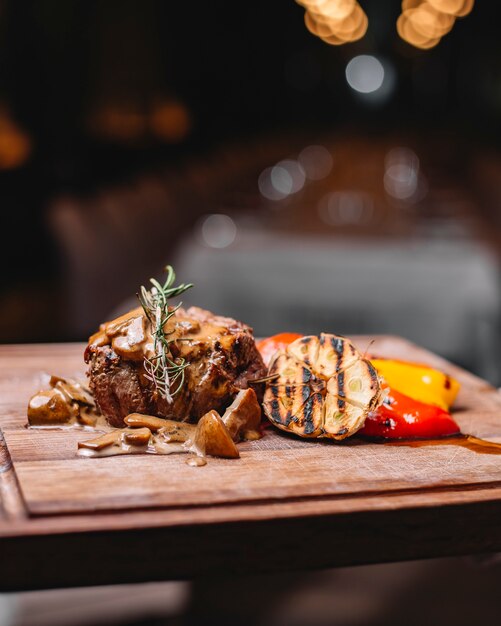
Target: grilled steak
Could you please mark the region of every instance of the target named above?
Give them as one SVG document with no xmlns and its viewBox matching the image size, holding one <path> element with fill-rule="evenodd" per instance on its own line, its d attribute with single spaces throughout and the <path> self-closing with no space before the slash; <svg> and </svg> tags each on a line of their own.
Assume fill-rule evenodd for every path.
<svg viewBox="0 0 501 626">
<path fill-rule="evenodd" d="M 169 321 L 165 331 L 173 342 L 170 347 L 173 358 L 183 356 L 188 364 L 183 385 L 170 404 L 158 393 L 153 384 L 147 377 L 143 365 L 145 356 L 153 354 L 153 343 L 148 322 L 140 308 L 101 326 L 100 331 L 91 337 L 85 353 L 85 359 L 89 366 L 88 372 L 90 387 L 99 408 L 112 426 L 123 427 L 123 418 L 132 412 L 144 413 L 179 420 L 196 421 L 212 408 L 220 412 L 228 406 L 240 389 L 247 388 L 247 380 L 263 377 L 267 372 L 255 343 L 251 328 L 230 318 L 222 317 L 192 306 L 189 310 L 179 309 Z"/>
</svg>

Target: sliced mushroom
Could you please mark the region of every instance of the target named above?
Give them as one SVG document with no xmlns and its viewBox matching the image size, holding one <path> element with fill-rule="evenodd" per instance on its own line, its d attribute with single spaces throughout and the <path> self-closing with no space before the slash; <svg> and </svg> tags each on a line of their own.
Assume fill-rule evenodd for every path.
<svg viewBox="0 0 501 626">
<path fill-rule="evenodd" d="M 74 401 L 80 404 L 94 407 L 95 403 L 90 391 L 82 384 L 72 379 L 66 379 L 52 375 L 50 381 L 50 386 L 61 391 L 70 401 Z"/>
<path fill-rule="evenodd" d="M 152 434 L 149 428 L 144 427 L 142 428 L 132 429 L 128 430 L 124 430 L 124 439 L 126 443 L 133 445 L 147 445 L 149 442 Z"/>
<path fill-rule="evenodd" d="M 185 442 L 194 437 L 196 430 L 196 425 L 183 422 L 177 422 L 169 420 L 165 420 L 171 424 L 161 429 L 158 434 L 163 436 L 164 440 L 169 443 L 180 442 Z"/>
<path fill-rule="evenodd" d="M 233 402 L 226 410 L 222 419 L 231 437 L 234 441 L 238 441 L 243 438 L 252 438 L 256 432 L 258 439 L 260 435 L 259 429 L 261 418 L 261 409 L 255 391 L 251 388 L 239 391 Z"/>
<path fill-rule="evenodd" d="M 161 429 L 168 428 L 177 422 L 172 421 L 154 416 L 137 413 L 132 413 L 125 417 L 124 421 L 128 426 L 136 428 L 144 427 L 148 428 L 152 431 L 155 432 Z"/>
<path fill-rule="evenodd" d="M 96 426 L 97 421 L 98 417 L 95 412 L 88 411 L 84 408 L 80 408 L 78 419 L 79 423 L 85 426 L 93 427 Z"/>
<path fill-rule="evenodd" d="M 67 397 L 58 389 L 51 389 L 46 391 L 40 391 L 31 398 L 28 405 L 28 418 L 29 424 L 38 426 L 55 424 L 59 425 L 67 423 L 78 416 L 78 405 L 69 401 Z"/>
<path fill-rule="evenodd" d="M 84 448 L 94 450 L 101 450 L 109 446 L 120 443 L 121 434 L 121 430 L 114 430 L 94 439 L 88 440 L 82 442 L 78 442 L 78 448 Z"/>
<path fill-rule="evenodd" d="M 228 458 L 239 458 L 239 452 L 229 432 L 219 414 L 214 409 L 205 414 L 198 423 L 193 441 L 192 450 L 201 455 L 207 454 L 213 456 Z"/>
</svg>

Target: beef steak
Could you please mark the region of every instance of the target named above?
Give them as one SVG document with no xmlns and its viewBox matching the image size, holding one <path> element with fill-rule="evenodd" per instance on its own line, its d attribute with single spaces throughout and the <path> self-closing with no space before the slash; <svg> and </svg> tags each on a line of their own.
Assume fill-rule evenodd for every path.
<svg viewBox="0 0 501 626">
<path fill-rule="evenodd" d="M 238 391 L 247 387 L 247 380 L 265 376 L 266 369 L 255 344 L 251 328 L 233 319 L 219 316 L 193 306 L 187 310 L 179 309 L 169 321 L 165 331 L 173 341 L 171 351 L 174 357 L 183 356 L 188 364 L 183 385 L 170 404 L 161 396 L 147 377 L 143 366 L 144 356 L 153 354 L 153 341 L 148 322 L 142 310 L 138 308 L 117 319 L 102 325 L 99 332 L 91 337 L 85 353 L 85 359 L 89 366 L 88 372 L 90 388 L 100 410 L 112 426 L 124 427 L 123 418 L 134 411 L 172 419 L 196 421 L 212 408 L 220 412 L 229 405 Z"/>
</svg>

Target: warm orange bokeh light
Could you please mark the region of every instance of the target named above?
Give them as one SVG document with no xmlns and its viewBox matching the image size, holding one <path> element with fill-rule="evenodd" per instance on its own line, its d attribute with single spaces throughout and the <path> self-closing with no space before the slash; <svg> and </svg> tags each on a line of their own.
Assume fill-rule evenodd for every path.
<svg viewBox="0 0 501 626">
<path fill-rule="evenodd" d="M 32 148 L 31 140 L 28 134 L 24 131 L 14 122 L 5 108 L 0 108 L 0 170 L 6 170 L 15 169 L 23 165 L 30 156 Z"/>
<path fill-rule="evenodd" d="M 418 7 L 420 5 L 427 0 L 402 0 L 402 4 L 401 5 L 402 9 L 402 13 L 403 13 L 409 9 L 413 9 Z"/>
<path fill-rule="evenodd" d="M 474 5 L 474 0 L 402 0 L 402 12 L 397 21 L 397 31 L 402 39 L 408 43 L 422 49 L 428 49 L 437 45 L 443 36 L 450 32 L 457 17 L 463 17 L 471 11 Z"/>
<path fill-rule="evenodd" d="M 176 143 L 185 139 L 191 128 L 191 117 L 185 106 L 180 102 L 174 99 L 159 100 L 150 106 L 139 107 L 133 103 L 112 103 L 100 106 L 89 118 L 88 125 L 91 132 L 101 138 L 121 143 L 137 143 L 143 141 L 152 135 L 165 142 Z"/>
<path fill-rule="evenodd" d="M 425 36 L 415 29 L 415 27 L 409 18 L 407 12 L 401 15 L 400 15 L 397 21 L 397 31 L 401 38 L 408 43 L 416 47 L 423 49 L 429 49 L 435 46 L 440 42 L 440 38 L 431 38 Z"/>
<path fill-rule="evenodd" d="M 430 40 L 441 37 L 450 31 L 455 22 L 455 18 L 447 14 L 441 13 L 435 9 L 428 3 L 424 3 L 414 9 L 409 9 L 405 14 L 415 30 L 425 37 Z"/>
<path fill-rule="evenodd" d="M 150 125 L 152 133 L 160 139 L 170 143 L 176 143 L 186 138 L 191 128 L 191 119 L 188 110 L 181 102 L 174 100 L 166 100 L 154 106 L 150 118 Z"/>
<path fill-rule="evenodd" d="M 134 142 L 141 139 L 144 135 L 146 127 L 146 121 L 145 117 L 139 109 L 131 104 L 122 103 L 104 105 L 92 114 L 89 120 L 89 127 L 91 132 L 100 137 L 120 142 Z"/>
<path fill-rule="evenodd" d="M 311 33 L 320 38 L 326 43 L 333 45 L 340 45 L 358 40 L 365 35 L 368 27 L 368 20 L 366 15 L 359 4 L 354 0 L 296 0 L 307 8 L 304 18 L 306 27 Z"/>
<path fill-rule="evenodd" d="M 475 0 L 427 0 L 427 2 L 437 10 L 443 13 L 455 16 L 456 17 L 463 17 L 469 14 L 473 8 Z"/>
<path fill-rule="evenodd" d="M 314 5 L 308 7 L 309 12 L 328 20 L 342 20 L 349 16 L 353 11 L 357 3 L 355 0 L 328 0 L 316 8 Z"/>
</svg>

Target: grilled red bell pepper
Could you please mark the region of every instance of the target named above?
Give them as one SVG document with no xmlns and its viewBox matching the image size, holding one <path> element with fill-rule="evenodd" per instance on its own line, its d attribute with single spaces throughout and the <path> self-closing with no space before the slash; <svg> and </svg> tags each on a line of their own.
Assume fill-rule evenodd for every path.
<svg viewBox="0 0 501 626">
<path fill-rule="evenodd" d="M 377 410 L 369 414 L 359 434 L 371 437 L 380 437 L 390 439 L 414 438 L 431 439 L 460 433 L 459 427 L 450 414 L 442 408 L 415 400 L 395 390 L 390 388 L 386 400 Z"/>
</svg>

